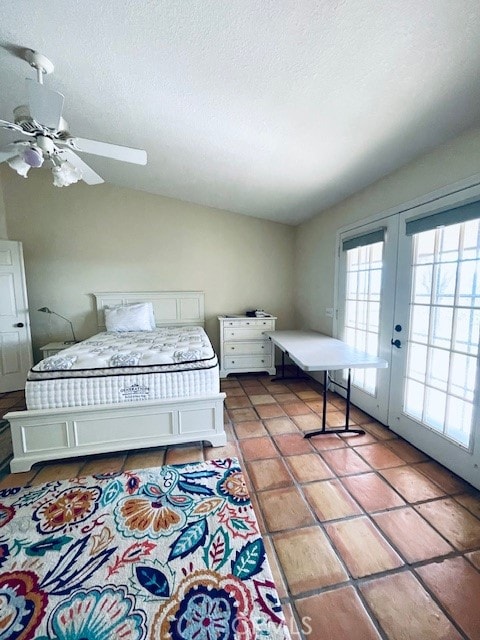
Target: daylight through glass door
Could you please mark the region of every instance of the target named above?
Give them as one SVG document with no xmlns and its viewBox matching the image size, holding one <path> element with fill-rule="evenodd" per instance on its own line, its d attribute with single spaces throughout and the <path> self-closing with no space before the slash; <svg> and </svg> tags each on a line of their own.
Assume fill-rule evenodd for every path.
<svg viewBox="0 0 480 640">
<path fill-rule="evenodd" d="M 403 403 L 403 411 L 417 421 L 466 448 L 470 445 L 474 405 L 480 323 L 480 234 L 479 219 L 428 230 L 413 234 L 412 284 L 410 304 L 410 317 Z"/>
<path fill-rule="evenodd" d="M 377 357 L 379 345 L 380 303 L 382 277 L 383 239 L 382 240 L 349 248 L 346 241 L 343 248 L 346 253 L 346 280 L 345 317 L 343 331 L 343 339 L 347 344 Z M 375 397 L 377 386 L 377 369 L 360 369 L 352 370 L 352 384 Z"/>
</svg>

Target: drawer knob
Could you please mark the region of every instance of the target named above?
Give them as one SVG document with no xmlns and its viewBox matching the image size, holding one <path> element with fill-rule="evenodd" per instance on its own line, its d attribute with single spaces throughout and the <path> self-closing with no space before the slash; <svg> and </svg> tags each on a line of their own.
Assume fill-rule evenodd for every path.
<svg viewBox="0 0 480 640">
<path fill-rule="evenodd" d="M 246 322 L 247 325 L 251 324 L 249 323 L 251 322 Z"/>
<path fill-rule="evenodd" d="M 261 362 L 264 363 L 265 362 L 262 358 Z"/>
</svg>

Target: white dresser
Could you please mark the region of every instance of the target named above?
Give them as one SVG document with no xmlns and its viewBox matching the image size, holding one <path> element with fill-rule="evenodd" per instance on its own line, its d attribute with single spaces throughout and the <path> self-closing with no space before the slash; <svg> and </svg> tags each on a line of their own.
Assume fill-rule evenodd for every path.
<svg viewBox="0 0 480 640">
<path fill-rule="evenodd" d="M 242 316 L 225 315 L 218 317 L 220 325 L 220 377 L 225 378 L 231 373 L 261 372 L 265 371 L 274 376 L 276 372 L 274 364 L 274 352 L 272 343 L 265 335 L 265 331 L 275 331 L 276 317 L 261 318 Z"/>
</svg>

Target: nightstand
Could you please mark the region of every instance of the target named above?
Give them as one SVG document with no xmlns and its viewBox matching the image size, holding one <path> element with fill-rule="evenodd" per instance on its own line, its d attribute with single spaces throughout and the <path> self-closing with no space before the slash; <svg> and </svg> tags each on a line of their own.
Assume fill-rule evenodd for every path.
<svg viewBox="0 0 480 640">
<path fill-rule="evenodd" d="M 44 346 L 40 347 L 40 351 L 42 352 L 42 359 L 51 356 L 55 355 L 62 350 L 63 350 L 76 343 L 55 342 L 51 342 Z"/>
<path fill-rule="evenodd" d="M 265 331 L 275 331 L 276 316 L 263 317 L 231 316 L 225 315 L 218 317 L 220 325 L 220 377 L 225 378 L 231 373 L 261 372 L 266 371 L 271 375 L 275 375 L 273 344 L 265 335 Z"/>
</svg>

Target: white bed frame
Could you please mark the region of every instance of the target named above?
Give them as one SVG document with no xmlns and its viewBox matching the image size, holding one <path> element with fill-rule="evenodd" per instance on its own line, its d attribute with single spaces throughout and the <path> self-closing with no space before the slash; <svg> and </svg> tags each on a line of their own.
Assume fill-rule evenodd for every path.
<svg viewBox="0 0 480 640">
<path fill-rule="evenodd" d="M 160 400 L 44 410 L 29 410 L 9 413 L 4 417 L 10 422 L 14 456 L 10 465 L 12 473 L 27 471 L 37 462 L 111 452 L 205 440 L 214 447 L 226 444 L 223 414 L 224 392 L 212 395 L 166 400 Z M 104 306 L 144 301 L 152 301 L 157 326 L 176 325 L 204 325 L 204 294 L 200 292 L 107 292 L 94 294 L 99 330 L 104 329 Z"/>
</svg>

